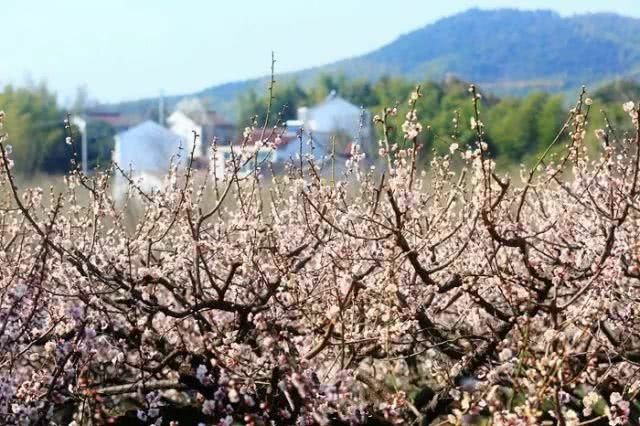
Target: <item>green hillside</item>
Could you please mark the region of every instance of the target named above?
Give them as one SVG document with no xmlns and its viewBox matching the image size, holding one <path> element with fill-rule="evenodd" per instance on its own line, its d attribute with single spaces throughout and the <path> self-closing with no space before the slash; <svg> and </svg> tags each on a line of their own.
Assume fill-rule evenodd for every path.
<svg viewBox="0 0 640 426">
<path fill-rule="evenodd" d="M 612 14 L 601 13 L 563 17 L 551 11 L 489 10 L 472 9 L 463 13 L 448 17 L 403 35 L 387 45 L 361 56 L 318 67 L 280 76 L 280 80 L 296 80 L 304 86 L 311 86 L 321 74 L 335 74 L 347 77 L 375 81 L 384 76 L 396 76 L 417 81 L 428 79 L 439 80 L 452 75 L 464 80 L 475 82 L 488 91 L 503 95 L 521 95 L 537 90 L 560 93 L 570 91 L 584 84 L 594 88 L 608 81 L 622 78 L 633 79 L 640 77 L 640 20 Z M 251 89 L 261 90 L 266 87 L 268 78 L 222 84 L 191 94 L 208 99 L 216 109 L 231 116 L 237 113 L 236 100 L 239 94 Z M 118 104 L 116 108 L 126 112 L 141 111 L 150 106 L 156 100 L 142 100 Z M 169 106 L 186 95 L 178 95 L 168 98 Z"/>
</svg>

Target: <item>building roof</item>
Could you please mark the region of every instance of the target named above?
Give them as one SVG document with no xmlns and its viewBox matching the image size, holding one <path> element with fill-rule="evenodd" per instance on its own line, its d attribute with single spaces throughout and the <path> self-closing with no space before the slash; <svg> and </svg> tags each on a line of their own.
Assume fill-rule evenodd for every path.
<svg viewBox="0 0 640 426">
<path fill-rule="evenodd" d="M 230 126 L 232 125 L 226 118 L 219 113 L 208 108 L 203 101 L 197 98 L 186 98 L 179 102 L 176 106 L 175 112 L 180 112 L 199 125 Z"/>
<path fill-rule="evenodd" d="M 304 112 L 304 116 L 299 118 L 304 120 L 308 130 L 317 136 L 327 133 L 332 133 L 339 131 L 354 136 L 358 134 L 361 127 L 361 123 L 367 123 L 367 111 L 349 102 L 332 91 L 320 104 L 310 108 Z"/>
<path fill-rule="evenodd" d="M 350 102 L 338 95 L 336 91 L 332 90 L 322 102 L 315 106 L 308 109 L 311 115 L 319 110 L 329 107 L 334 108 L 339 108 L 342 113 L 346 111 L 359 114 L 361 113 L 361 108 Z"/>
<path fill-rule="evenodd" d="M 171 157 L 179 155 L 186 159 L 185 149 L 180 150 L 181 142 L 180 137 L 167 129 L 152 121 L 146 121 L 116 135 L 116 147 L 114 159 L 120 166 L 126 169 L 130 167 L 138 171 L 154 171 L 167 172 L 170 164 Z"/>
<path fill-rule="evenodd" d="M 105 123 L 117 129 L 129 127 L 135 124 L 137 120 L 129 116 L 123 115 L 117 112 L 91 111 L 87 111 L 84 115 L 88 121 L 97 121 Z"/>
<path fill-rule="evenodd" d="M 233 125 L 220 114 L 215 111 L 184 111 L 178 110 L 173 113 L 182 113 L 196 124 L 199 125 L 212 125 L 218 127 L 232 126 Z"/>
</svg>

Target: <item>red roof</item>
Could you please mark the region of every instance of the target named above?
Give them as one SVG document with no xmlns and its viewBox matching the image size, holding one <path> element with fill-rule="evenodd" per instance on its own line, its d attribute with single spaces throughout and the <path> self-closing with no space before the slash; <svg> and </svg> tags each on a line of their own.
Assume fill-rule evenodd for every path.
<svg viewBox="0 0 640 426">
<path fill-rule="evenodd" d="M 135 120 L 128 116 L 121 115 L 120 113 L 114 112 L 87 112 L 86 116 L 88 120 L 103 122 L 110 125 L 115 128 L 129 127 L 137 123 Z"/>
</svg>

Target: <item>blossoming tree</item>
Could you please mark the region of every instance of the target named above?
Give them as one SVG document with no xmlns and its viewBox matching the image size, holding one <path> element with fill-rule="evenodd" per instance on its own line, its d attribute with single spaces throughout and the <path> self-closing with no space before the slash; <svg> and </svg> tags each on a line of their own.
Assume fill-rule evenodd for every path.
<svg viewBox="0 0 640 426">
<path fill-rule="evenodd" d="M 522 168 L 521 180 L 498 173 L 489 153 L 474 86 L 470 88 L 476 144 L 462 147 L 452 139 L 450 155 L 433 157 L 429 170 L 418 170 L 420 124 L 415 106 L 420 90 L 411 96 L 401 141 L 387 137 L 399 110 L 390 107 L 373 119 L 381 129 L 380 153 L 385 165 L 375 170 L 361 168 L 357 146 L 342 178 L 327 175 L 327 165 L 302 158 L 292 162 L 285 176 L 262 178 L 269 165 L 246 150 L 228 160 L 224 174 L 212 166 L 203 177 L 191 168 L 172 167 L 162 189 L 145 193 L 135 180 L 129 180 L 129 200 L 140 204 L 142 213 L 134 225 L 110 195 L 110 177 L 119 167 L 88 177 L 78 170 L 67 176 L 63 193 L 16 186 L 8 137 L 0 135 L 0 416 L 6 424 L 244 424 L 248 425 L 449 424 L 622 424 L 638 422 L 640 382 L 640 110 L 632 102 L 624 105 L 635 131 L 621 132 L 611 126 L 596 131 L 603 147 L 596 156 L 584 144 L 592 104 L 583 92 L 559 135 L 529 171 Z M 267 145 L 277 137 L 277 128 L 255 128 Z"/>
</svg>

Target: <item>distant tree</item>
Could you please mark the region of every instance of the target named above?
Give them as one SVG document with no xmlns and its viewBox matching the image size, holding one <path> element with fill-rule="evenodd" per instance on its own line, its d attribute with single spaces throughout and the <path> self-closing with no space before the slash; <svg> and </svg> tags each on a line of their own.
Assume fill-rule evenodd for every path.
<svg viewBox="0 0 640 426">
<path fill-rule="evenodd" d="M 318 79 L 316 86 L 310 90 L 309 98 L 315 102 L 321 102 L 333 91 L 357 106 L 364 106 L 368 107 L 379 104 L 379 99 L 372 83 L 365 79 L 348 79 L 343 75 L 334 76 L 326 74 L 322 74 Z"/>
<path fill-rule="evenodd" d="M 88 89 L 86 85 L 82 85 L 78 87 L 77 86 L 75 98 L 71 108 L 71 112 L 76 113 L 76 114 L 85 111 L 89 103 L 89 98 Z"/>
<path fill-rule="evenodd" d="M 541 139 L 541 123 L 544 122 L 544 137 L 552 133 L 556 123 L 548 116 L 553 113 L 552 108 L 544 113 L 546 118 L 542 119 L 543 110 L 548 101 L 549 95 L 542 93 L 535 93 L 521 100 L 512 98 L 501 101 L 490 111 L 488 128 L 490 132 L 490 137 L 496 147 L 498 155 L 502 155 L 513 161 L 518 161 L 529 153 L 536 152 L 542 144 Z"/>
<path fill-rule="evenodd" d="M 5 123 L 5 130 L 10 134 L 16 170 L 19 174 L 30 175 L 40 172 L 56 174 L 68 172 L 73 166 L 74 151 L 79 158 L 81 136 L 78 128 L 71 126 L 70 131 L 65 128 L 64 121 L 67 113 L 58 107 L 56 96 L 43 84 L 19 88 L 7 85 L 0 94 L 0 110 L 4 110 L 7 116 L 12 118 Z M 87 128 L 89 168 L 94 168 L 97 164 L 106 165 L 109 161 L 114 144 L 115 131 L 109 124 L 89 121 Z M 86 90 L 80 88 L 72 109 L 77 112 L 81 112 L 86 104 Z M 70 134 L 72 138 L 71 144 L 65 143 L 66 137 Z"/>
<path fill-rule="evenodd" d="M 99 166 L 103 169 L 109 166 L 112 156 L 112 152 L 116 143 L 114 139 L 116 133 L 113 127 L 106 123 L 95 121 L 89 121 L 87 126 L 88 142 L 88 165 L 89 169 L 93 169 Z"/>
<path fill-rule="evenodd" d="M 258 125 L 263 125 L 270 105 L 269 124 L 275 124 L 278 120 L 285 121 L 297 117 L 297 108 L 301 106 L 308 105 L 308 94 L 295 81 L 278 86 L 274 86 L 273 94 L 273 98 L 270 103 L 270 96 L 267 90 L 263 95 L 259 96 L 253 89 L 239 98 L 239 112 L 241 123 L 247 124 L 252 117 L 259 117 Z"/>
<path fill-rule="evenodd" d="M 16 88 L 7 85 L 0 94 L 0 106 L 11 118 L 6 125 L 6 130 L 11 136 L 17 172 L 27 174 L 32 174 L 39 170 L 53 169 L 66 167 L 70 158 L 71 150 L 64 142 L 65 137 L 64 128 L 64 113 L 58 108 L 56 96 L 48 90 L 44 84 L 22 88 Z M 57 164 L 46 164 L 54 161 Z"/>
<path fill-rule="evenodd" d="M 640 83 L 629 80 L 618 80 L 604 85 L 594 92 L 594 97 L 606 103 L 636 101 L 640 98 Z"/>
<path fill-rule="evenodd" d="M 566 118 L 566 110 L 562 96 L 557 95 L 548 98 L 546 102 L 540 111 L 538 122 L 538 142 L 536 147 L 538 152 L 552 142 L 560 130 Z"/>
<path fill-rule="evenodd" d="M 375 83 L 373 88 L 377 99 L 376 109 L 379 110 L 386 107 L 392 106 L 399 102 L 406 100 L 407 93 L 409 93 L 413 88 L 414 84 L 403 78 L 386 76 L 382 78 L 377 82 Z"/>
</svg>

